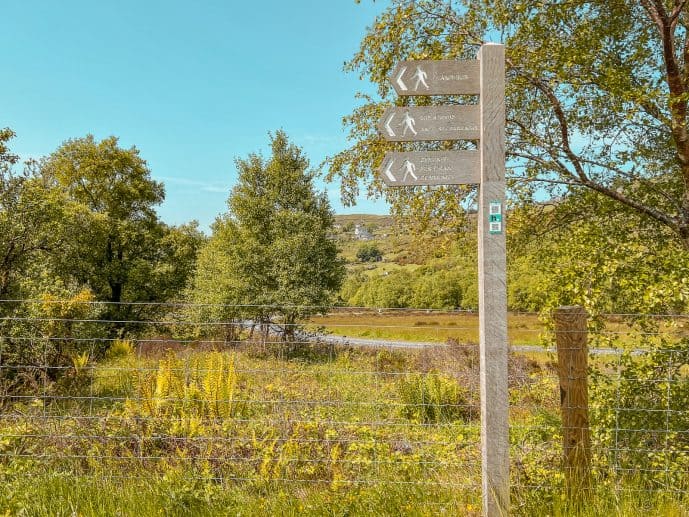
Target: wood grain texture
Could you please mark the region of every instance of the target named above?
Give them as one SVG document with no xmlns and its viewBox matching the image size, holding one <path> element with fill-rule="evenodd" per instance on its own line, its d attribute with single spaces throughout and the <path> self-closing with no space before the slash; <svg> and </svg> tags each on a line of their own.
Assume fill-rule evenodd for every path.
<svg viewBox="0 0 689 517">
<path fill-rule="evenodd" d="M 590 483 L 591 455 L 587 377 L 588 373 L 587 314 L 581 306 L 561 307 L 554 312 L 555 333 L 558 358 L 558 373 L 560 386 L 565 476 L 568 495 L 573 498 L 579 496 Z"/>
<path fill-rule="evenodd" d="M 476 184 L 480 182 L 480 163 L 478 151 L 427 151 L 405 152 L 387 152 L 379 170 L 379 175 L 386 185 L 391 186 Z M 413 172 L 409 173 L 410 161 L 413 165 Z"/>
<path fill-rule="evenodd" d="M 398 95 L 407 96 L 458 94 L 479 94 L 479 63 L 475 60 L 464 61 L 452 60 L 416 60 L 414 61 L 403 61 L 397 64 L 391 75 L 389 80 Z"/>
<path fill-rule="evenodd" d="M 474 140 L 479 138 L 479 105 L 462 105 L 460 106 L 427 106 L 393 107 L 387 109 L 379 121 L 377 128 L 380 134 L 388 141 L 427 141 Z"/>
<path fill-rule="evenodd" d="M 481 163 L 481 181 L 479 189 L 479 297 L 480 361 L 483 512 L 487 517 L 500 516 L 509 514 L 509 474 L 508 373 L 507 369 L 508 353 L 507 329 L 506 273 L 505 222 L 505 171 L 504 130 L 505 116 L 504 93 L 505 72 L 504 65 L 504 45 L 486 44 L 479 50 L 480 76 L 480 121 L 481 131 L 479 147 Z M 501 209 L 502 224 L 500 233 L 491 233 L 489 225 L 490 204 L 498 202 Z"/>
</svg>

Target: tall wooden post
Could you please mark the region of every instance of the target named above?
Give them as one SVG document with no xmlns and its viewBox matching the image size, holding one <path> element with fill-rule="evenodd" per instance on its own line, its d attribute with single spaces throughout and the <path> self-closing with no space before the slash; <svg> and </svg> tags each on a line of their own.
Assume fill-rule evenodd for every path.
<svg viewBox="0 0 689 517">
<path fill-rule="evenodd" d="M 581 306 L 561 307 L 554 312 L 555 331 L 558 359 L 558 373 L 560 385 L 565 477 L 569 497 L 579 497 L 590 483 L 591 448 L 590 439 L 587 383 L 588 367 L 587 332 L 587 314 Z"/>
<path fill-rule="evenodd" d="M 480 138 L 479 145 L 481 168 L 478 220 L 480 351 L 482 478 L 483 514 L 490 517 L 506 515 L 509 511 L 509 437 L 508 414 L 508 353 L 507 330 L 505 218 L 505 174 L 504 133 L 505 114 L 504 97 L 505 72 L 504 63 L 504 46 L 499 44 L 484 44 L 478 54 L 480 65 Z"/>
</svg>

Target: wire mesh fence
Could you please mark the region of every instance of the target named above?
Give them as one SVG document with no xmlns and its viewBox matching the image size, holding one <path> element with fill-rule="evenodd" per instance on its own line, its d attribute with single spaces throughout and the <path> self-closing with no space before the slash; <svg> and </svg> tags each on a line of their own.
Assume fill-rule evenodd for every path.
<svg viewBox="0 0 689 517">
<path fill-rule="evenodd" d="M 0 467 L 6 477 L 85 476 L 101 479 L 132 480 L 177 474 L 215 486 L 255 489 L 280 486 L 282 490 L 343 490 L 361 486 L 417 488 L 434 494 L 429 502 L 457 512 L 480 504 L 481 477 L 478 314 L 461 311 L 338 308 L 299 324 L 271 317 L 271 308 L 262 306 L 259 319 L 246 319 L 236 307 L 229 307 L 231 319 L 213 319 L 197 305 L 182 304 L 123 306 L 66 300 L 0 301 Z M 689 344 L 685 327 L 686 316 L 604 315 L 589 322 L 588 426 L 590 430 L 590 483 L 581 490 L 660 492 L 686 497 L 689 466 Z M 516 313 L 509 316 L 511 354 L 509 370 L 511 467 L 513 507 L 526 513 L 544 501 L 558 499 L 565 489 L 562 412 L 578 408 L 562 407 L 553 331 L 534 314 Z"/>
</svg>

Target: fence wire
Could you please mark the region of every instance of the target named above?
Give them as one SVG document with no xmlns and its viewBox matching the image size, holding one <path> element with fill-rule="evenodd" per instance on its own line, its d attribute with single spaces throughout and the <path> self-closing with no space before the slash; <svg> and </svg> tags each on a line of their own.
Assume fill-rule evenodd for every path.
<svg viewBox="0 0 689 517">
<path fill-rule="evenodd" d="M 241 316 L 240 307 L 222 306 L 231 315 L 226 319 L 201 311 L 211 304 L 141 304 L 154 309 L 151 318 L 125 317 L 127 305 L 50 300 L 0 300 L 0 472 L 21 472 L 28 477 L 54 474 L 130 480 L 181 470 L 186 478 L 223 485 L 254 486 L 266 483 L 327 489 L 363 485 L 431 486 L 480 497 L 481 481 L 478 315 L 468 311 L 338 308 L 297 325 L 268 317 L 271 307 L 260 307 L 261 320 Z M 637 324 L 638 315 L 606 315 L 589 332 L 588 402 L 585 407 L 562 407 L 553 331 L 534 314 L 516 313 L 509 316 L 510 356 L 509 373 L 512 494 L 516 501 L 563 493 L 566 481 L 563 436 L 573 429 L 562 424 L 562 411 L 586 409 L 590 436 L 590 472 L 596 483 L 581 488 L 588 491 L 604 483 L 614 491 L 661 491 L 686 496 L 689 467 L 689 343 L 684 323 L 687 315 L 654 315 Z"/>
</svg>

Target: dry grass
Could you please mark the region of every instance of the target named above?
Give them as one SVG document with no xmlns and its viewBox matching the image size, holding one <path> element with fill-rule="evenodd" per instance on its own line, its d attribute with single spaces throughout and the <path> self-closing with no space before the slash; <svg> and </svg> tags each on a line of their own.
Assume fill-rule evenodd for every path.
<svg viewBox="0 0 689 517">
<path fill-rule="evenodd" d="M 328 315 L 313 317 L 309 322 L 312 327 L 322 327 L 334 334 L 362 338 L 436 342 L 443 343 L 451 339 L 461 343 L 477 343 L 479 339 L 478 328 L 479 322 L 478 313 L 441 313 L 429 311 L 394 313 L 363 312 L 340 312 Z M 510 344 L 522 344 L 537 345 L 544 330 L 543 325 L 535 315 L 509 315 L 508 320 L 508 335 Z"/>
</svg>

